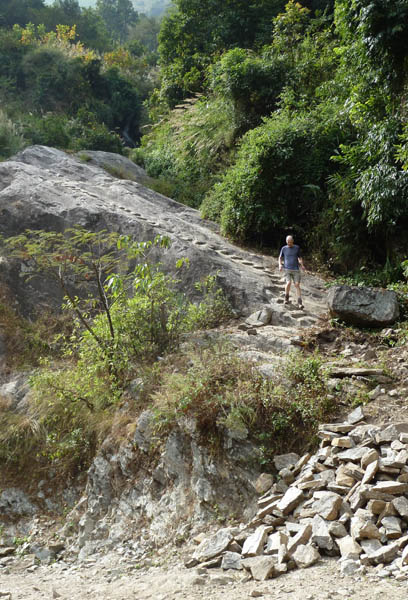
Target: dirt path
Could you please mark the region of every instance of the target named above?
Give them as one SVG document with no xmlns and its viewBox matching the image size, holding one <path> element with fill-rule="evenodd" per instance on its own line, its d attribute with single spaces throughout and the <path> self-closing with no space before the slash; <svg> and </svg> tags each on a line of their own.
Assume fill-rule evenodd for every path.
<svg viewBox="0 0 408 600">
<path fill-rule="evenodd" d="M 337 559 L 323 559 L 316 565 L 306 570 L 297 570 L 275 579 L 262 582 L 246 581 L 243 572 L 224 572 L 219 569 L 210 570 L 203 576 L 196 569 L 188 570 L 173 559 L 172 564 L 139 569 L 136 563 L 125 563 L 119 556 L 111 554 L 81 566 L 56 563 L 49 566 L 41 566 L 29 573 L 28 562 L 24 558 L 14 562 L 8 568 L 10 573 L 0 572 L 0 599 L 7 591 L 13 600 L 39 600 L 43 598 L 57 598 L 75 600 L 95 599 L 106 600 L 176 600 L 183 598 L 190 600 L 237 600 L 241 598 L 262 597 L 272 600 L 324 600 L 329 598 L 351 600 L 400 600 L 408 594 L 408 583 L 378 577 L 375 570 L 370 569 L 367 574 L 354 578 L 340 575 Z"/>
</svg>

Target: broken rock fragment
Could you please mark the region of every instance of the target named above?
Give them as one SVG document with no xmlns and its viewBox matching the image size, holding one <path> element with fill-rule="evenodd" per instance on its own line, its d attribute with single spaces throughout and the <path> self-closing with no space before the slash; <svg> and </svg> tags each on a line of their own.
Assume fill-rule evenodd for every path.
<svg viewBox="0 0 408 600">
<path fill-rule="evenodd" d="M 221 566 L 222 569 L 227 570 L 229 569 L 240 570 L 242 569 L 242 559 L 240 553 L 226 551 L 222 559 Z"/>
<path fill-rule="evenodd" d="M 228 528 L 221 529 L 215 534 L 209 538 L 204 539 L 199 545 L 194 553 L 193 558 L 201 562 L 206 561 L 218 555 L 226 549 L 233 538 L 233 536 Z"/>
<path fill-rule="evenodd" d="M 312 542 L 320 548 L 330 551 L 334 548 L 334 543 L 329 531 L 328 522 L 324 520 L 321 516 L 317 514 L 313 519 L 312 524 L 312 536 L 311 538 Z"/>
<path fill-rule="evenodd" d="M 301 502 L 304 497 L 303 492 L 294 486 L 289 488 L 288 489 L 282 499 L 278 503 L 276 508 L 281 511 L 283 515 L 287 515 Z"/>
<path fill-rule="evenodd" d="M 271 528 L 267 526 L 261 526 L 256 529 L 256 531 L 245 540 L 242 550 L 242 556 L 247 557 L 256 556 L 262 553 L 268 533 L 270 532 Z"/>
<path fill-rule="evenodd" d="M 318 551 L 314 546 L 308 545 L 300 545 L 298 547 L 293 555 L 293 559 L 295 562 L 297 567 L 302 568 L 306 568 L 311 566 L 320 559 L 320 555 Z"/>
<path fill-rule="evenodd" d="M 372 489 L 373 492 L 379 492 L 389 494 L 405 494 L 408 490 L 408 484 L 395 481 L 379 481 Z"/>
<path fill-rule="evenodd" d="M 398 543 L 393 543 L 382 547 L 371 555 L 369 559 L 372 564 L 379 564 L 383 563 L 386 564 L 392 562 L 396 557 L 398 553 Z"/>
<path fill-rule="evenodd" d="M 361 553 L 362 553 L 362 549 L 360 545 L 350 536 L 346 536 L 343 538 L 336 539 L 336 544 L 338 545 L 340 552 L 342 558 L 347 559 L 358 558 Z"/>
<path fill-rule="evenodd" d="M 301 545 L 305 545 L 309 540 L 312 534 L 312 526 L 309 524 L 302 527 L 295 536 L 288 541 L 287 548 L 287 552 L 289 556 L 293 555 L 297 548 Z"/>
<path fill-rule="evenodd" d="M 296 465 L 300 458 L 298 454 L 294 453 L 286 453 L 288 454 L 279 455 L 275 456 L 273 460 L 275 467 L 278 471 Z"/>
<path fill-rule="evenodd" d="M 408 499 L 404 496 L 400 496 L 395 498 L 392 502 L 393 505 L 399 515 L 404 518 L 408 518 Z"/>
<path fill-rule="evenodd" d="M 283 532 L 276 532 L 270 535 L 269 535 L 266 546 L 265 554 L 277 554 L 281 546 L 286 546 L 288 542 L 288 536 Z"/>
<path fill-rule="evenodd" d="M 339 510 L 342 504 L 342 497 L 334 492 L 323 491 L 321 492 L 315 492 L 313 496 L 314 501 L 312 506 L 312 510 L 323 518 L 330 521 L 336 520 L 338 516 Z"/>
<path fill-rule="evenodd" d="M 246 570 L 250 571 L 253 578 L 258 581 L 263 581 L 273 577 L 280 573 L 282 569 L 276 569 L 276 559 L 270 556 L 255 556 L 257 557 L 246 558 L 242 560 L 242 565 Z"/>
<path fill-rule="evenodd" d="M 358 541 L 364 539 L 381 539 L 381 534 L 379 530 L 374 523 L 359 516 L 356 516 L 351 519 L 350 532 L 353 539 Z"/>
</svg>

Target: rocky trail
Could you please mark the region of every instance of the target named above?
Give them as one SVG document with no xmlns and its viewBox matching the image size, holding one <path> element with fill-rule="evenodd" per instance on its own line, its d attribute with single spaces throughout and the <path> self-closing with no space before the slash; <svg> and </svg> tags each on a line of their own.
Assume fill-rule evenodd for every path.
<svg viewBox="0 0 408 600">
<path fill-rule="evenodd" d="M 210 456 L 195 455 L 194 436 L 187 449 L 175 434 L 154 474 L 134 479 L 130 466 L 135 459 L 132 446 L 124 447 L 118 455 L 98 457 L 91 469 L 85 494 L 67 517 L 77 524 L 79 541 L 75 551 L 62 552 L 47 542 L 43 531 L 58 531 L 62 523 L 44 522 L 31 514 L 26 529 L 39 544 L 20 543 L 20 553 L 0 539 L 0 600 L 36 600 L 42 598 L 128 600 L 175 600 L 179 598 L 221 600 L 258 597 L 274 600 L 377 599 L 401 599 L 408 591 L 407 567 L 405 559 L 408 513 L 400 514 L 394 496 L 383 498 L 385 514 L 356 512 L 367 509 L 368 497 L 357 498 L 350 514 L 340 504 L 349 502 L 348 493 L 365 485 L 369 492 L 378 483 L 404 478 L 408 465 L 408 441 L 397 432 L 391 440 L 375 438 L 392 422 L 408 422 L 407 398 L 408 356 L 407 348 L 394 348 L 361 336 L 333 331 L 327 319 L 325 282 L 314 274 L 306 274 L 302 282 L 304 310 L 282 304 L 284 283 L 275 258 L 245 251 L 223 239 L 212 224 L 201 222 L 197 212 L 152 192 L 143 186 L 144 174 L 136 166 L 127 180 L 118 180 L 99 168 L 101 161 L 117 160 L 102 153 L 94 153 L 85 163 L 56 150 L 35 147 L 0 165 L 0 233 L 10 236 L 28 227 L 66 227 L 75 224 L 119 230 L 145 240 L 160 233 L 172 237 L 172 249 L 163 262 L 169 267 L 175 257 L 188 256 L 192 266 L 183 282 L 187 287 L 204 274 L 218 272 L 220 282 L 235 305 L 237 319 L 217 333 L 234 344 L 239 355 L 254 362 L 265 378 L 271 377 L 287 353 L 298 347 L 318 348 L 326 356 L 332 389 L 341 384 L 345 392 L 363 395 L 367 403 L 356 425 L 379 426 L 373 437 L 353 438 L 352 427 L 340 432 L 333 425 L 321 430 L 322 456 L 300 457 L 286 467 L 275 483 L 260 494 L 257 517 L 251 505 L 248 510 L 252 517 L 231 527 L 227 544 L 211 556 L 200 556 L 199 547 L 218 533 L 217 524 L 206 521 L 203 506 L 208 500 L 208 481 L 219 480 L 230 495 L 242 490 L 242 503 L 254 496 L 254 488 L 242 489 L 248 472 L 235 465 L 232 478 L 226 464 L 217 469 Z M 353 562 L 349 569 L 340 569 L 342 550 L 333 531 L 324 535 L 329 555 L 319 545 L 311 524 L 316 515 L 326 522 L 347 526 L 343 537 L 351 538 L 361 548 L 342 558 Z M 12 268 L 3 261 L 0 270 L 24 310 L 31 311 L 34 296 L 47 301 L 48 290 L 42 287 L 23 289 Z M 377 468 L 368 482 L 362 484 L 361 457 L 344 461 L 338 456 L 347 449 L 364 448 L 377 453 Z M 293 514 L 305 503 L 313 501 L 316 492 L 338 495 L 336 515 L 322 517 L 322 510 Z M 304 535 L 300 545 L 320 553 L 306 565 L 296 562 L 288 547 L 301 529 Z M 376 528 L 376 550 L 364 544 L 349 524 L 357 517 Z M 107 481 L 115 467 L 129 485 L 117 499 Z M 134 439 L 140 453 L 149 439 L 146 419 L 141 418 Z M 380 550 L 378 544 L 393 547 L 389 557 L 374 562 L 359 555 Z M 194 506 L 196 527 L 187 534 L 185 521 L 192 513 L 190 496 L 193 492 L 200 499 Z M 19 385 L 4 381 L 0 395 L 23 394 Z M 280 534 L 278 550 L 267 551 L 268 536 Z M 225 553 L 235 554 L 235 568 L 222 568 Z M 407 457 L 387 464 L 391 451 L 407 452 Z M 285 509 L 284 498 L 296 488 L 296 502 Z M 194 466 L 182 465 L 180 455 L 192 453 Z M 387 533 L 381 519 L 388 517 L 397 529 Z M 248 539 L 258 535 L 258 548 L 248 552 Z M 259 574 L 252 558 L 267 559 Z M 10 507 L 0 493 L 0 511 Z M 149 530 L 145 528 L 146 515 L 154 516 Z M 346 406 L 339 418 L 343 423 L 350 409 Z M 151 536 L 155 541 L 150 547 L 141 543 Z M 242 440 L 232 442 L 248 452 Z M 403 487 L 398 498 L 408 496 Z M 392 338 L 392 328 L 383 333 Z M 342 468 L 342 483 L 336 481 Z"/>
<path fill-rule="evenodd" d="M 292 571 L 278 579 L 273 579 L 262 582 L 248 581 L 248 576 L 241 574 L 231 575 L 219 569 L 203 575 L 199 570 L 189 571 L 177 562 L 177 557 L 171 558 L 166 566 L 139 567 L 114 557 L 97 557 L 97 563 L 73 567 L 56 565 L 47 567 L 41 566 L 31 573 L 27 572 L 28 561 L 22 561 L 19 566 L 9 568 L 10 574 L 0 574 L 0 598 L 25 600 L 54 599 L 69 600 L 177 600 L 181 598 L 188 600 L 235 600 L 258 597 L 267 600 L 401 600 L 407 593 L 407 583 L 379 577 L 375 571 L 370 575 L 352 577 L 339 574 L 337 559 L 326 559 L 306 570 Z"/>
</svg>

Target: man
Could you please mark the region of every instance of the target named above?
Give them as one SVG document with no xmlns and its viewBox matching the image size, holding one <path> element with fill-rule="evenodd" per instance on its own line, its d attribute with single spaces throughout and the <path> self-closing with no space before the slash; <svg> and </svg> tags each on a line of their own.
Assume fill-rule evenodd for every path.
<svg viewBox="0 0 408 600">
<path fill-rule="evenodd" d="M 289 296 L 292 280 L 296 289 L 298 307 L 302 309 L 304 308 L 301 296 L 300 282 L 301 280 L 300 267 L 305 270 L 301 256 L 300 247 L 294 243 L 294 239 L 290 234 L 286 238 L 286 245 L 281 248 L 279 259 L 279 272 L 283 268 L 285 272 L 285 279 L 286 283 L 285 290 L 285 304 L 290 304 Z"/>
</svg>

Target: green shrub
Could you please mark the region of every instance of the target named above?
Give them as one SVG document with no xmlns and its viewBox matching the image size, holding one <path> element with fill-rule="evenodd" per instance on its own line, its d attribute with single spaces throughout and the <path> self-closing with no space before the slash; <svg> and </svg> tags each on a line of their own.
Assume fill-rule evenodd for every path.
<svg viewBox="0 0 408 600">
<path fill-rule="evenodd" d="M 80 109 L 74 118 L 68 122 L 68 129 L 71 139 L 70 148 L 76 151 L 87 150 L 85 149 L 99 150 L 121 154 L 123 153 L 123 147 L 120 136 L 116 133 L 109 130 L 105 123 L 98 121 L 96 117 L 92 112 L 85 109 Z"/>
<path fill-rule="evenodd" d="M 232 317 L 232 311 L 231 306 L 224 292 L 217 284 L 217 274 L 207 276 L 201 281 L 196 283 L 195 287 L 202 299 L 195 303 L 189 303 L 187 308 L 186 325 L 186 331 L 192 331 L 199 329 L 209 329 L 218 326 Z"/>
<path fill-rule="evenodd" d="M 243 133 L 252 127 L 256 126 L 260 123 L 262 116 L 269 116 L 277 107 L 279 96 L 290 76 L 289 64 L 285 55 L 266 51 L 261 55 L 257 55 L 252 51 L 241 48 L 234 48 L 223 55 L 209 70 L 209 86 L 218 96 L 232 103 L 234 110 L 234 115 L 237 128 Z"/>
<path fill-rule="evenodd" d="M 0 410 L 0 456 L 11 468 L 24 470 L 30 460 L 33 469 L 52 463 L 62 474 L 85 468 L 93 456 L 102 434 L 117 417 L 116 410 L 121 402 L 128 400 L 128 415 L 122 414 L 125 421 L 136 408 L 127 390 L 131 380 L 145 374 L 148 364 L 157 382 L 158 372 L 154 365 L 157 359 L 167 355 L 176 349 L 183 333 L 216 325 L 230 316 L 229 306 L 223 294 L 217 289 L 216 276 L 210 276 L 197 285 L 198 304 L 194 305 L 177 289 L 178 281 L 162 272 L 158 266 L 147 259 L 151 246 L 166 249 L 169 239 L 158 236 L 153 242 L 136 242 L 129 237 L 104 231 L 90 232 L 79 227 L 63 232 L 29 231 L 4 241 L 5 249 L 14 257 L 26 262 L 25 277 L 44 275 L 59 282 L 66 295 L 64 311 L 70 318 L 71 326 L 63 326 L 64 321 L 58 322 L 57 334 L 54 339 L 44 344 L 44 327 L 34 323 L 27 333 L 5 303 L 0 305 L 0 322 L 6 334 L 6 344 L 13 343 L 16 350 L 24 343 L 24 355 L 36 352 L 40 365 L 31 378 L 32 396 L 27 413 L 23 417 Z M 77 284 L 78 297 L 67 285 Z M 180 268 L 187 262 L 182 259 L 175 265 Z M 52 355 L 52 360 L 38 358 Z"/>
<path fill-rule="evenodd" d="M 222 179 L 207 195 L 202 206 L 202 216 L 221 221 L 222 232 L 238 240 L 261 240 L 265 243 L 270 243 L 284 231 L 295 226 L 298 231 L 308 230 L 316 220 L 324 201 L 325 182 L 332 169 L 330 158 L 342 135 L 335 113 L 330 107 L 326 107 L 326 118 L 322 118 L 323 107 L 317 112 L 288 114 L 283 112 L 265 120 L 264 124 L 248 132 L 244 137 L 234 165 L 228 169 Z"/>
<path fill-rule="evenodd" d="M 9 472 L 21 477 L 29 471 L 30 475 L 52 465 L 57 469 L 57 480 L 65 478 L 89 467 L 97 447 L 112 424 L 113 414 L 106 411 L 90 411 L 85 402 L 68 398 L 65 392 L 57 391 L 56 387 L 61 383 L 61 378 L 49 377 L 48 383 L 53 383 L 53 387 L 47 387 L 47 377 L 35 375 L 32 384 L 35 391 L 25 415 L 8 412 L 7 407 L 0 407 L 0 458 L 4 467 L 3 478 Z"/>
<path fill-rule="evenodd" d="M 70 117 L 63 113 L 55 113 L 51 112 L 41 116 L 33 114 L 25 115 L 22 122 L 25 138 L 34 144 L 45 145 L 62 149 L 78 151 L 87 149 L 92 150 L 100 150 L 119 153 L 123 153 L 123 146 L 119 135 L 110 131 L 105 124 L 98 121 L 93 113 L 81 108 L 75 117 Z"/>
<path fill-rule="evenodd" d="M 65 150 L 71 148 L 71 139 L 69 131 L 69 119 L 65 114 L 48 113 L 42 116 L 38 116 L 33 114 L 24 115 L 22 122 L 22 126 L 25 136 L 32 144 L 36 144 L 59 148 Z"/>
</svg>

